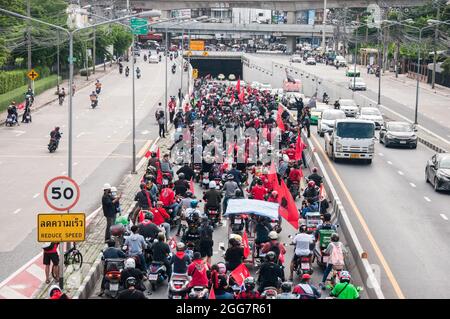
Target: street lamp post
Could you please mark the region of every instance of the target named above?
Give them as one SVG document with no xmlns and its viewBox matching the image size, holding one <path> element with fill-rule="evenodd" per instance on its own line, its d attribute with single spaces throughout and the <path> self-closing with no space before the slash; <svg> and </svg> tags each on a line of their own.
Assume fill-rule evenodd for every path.
<svg viewBox="0 0 450 319">
<path fill-rule="evenodd" d="M 68 127 L 69 131 L 68 144 L 68 176 L 72 178 L 72 166 L 73 156 L 72 152 L 73 130 L 73 98 L 72 94 L 73 84 L 73 39 L 75 33 L 84 30 L 97 26 L 104 25 L 112 23 L 131 18 L 132 17 L 146 14 L 147 12 L 142 13 L 142 12 L 131 16 L 127 16 L 99 23 L 94 25 L 72 30 L 68 30 L 60 26 L 56 25 L 37 19 L 14 12 L 0 8 L 0 12 L 32 22 L 34 22 L 55 28 L 56 29 L 65 32 L 69 38 L 69 108 Z M 63 245 L 60 245 L 60 265 L 61 273 L 59 285 L 62 290 L 64 286 L 64 280 L 63 276 L 64 268 L 64 256 Z M 150 11 L 150 13 L 155 13 L 154 11 Z"/>
</svg>

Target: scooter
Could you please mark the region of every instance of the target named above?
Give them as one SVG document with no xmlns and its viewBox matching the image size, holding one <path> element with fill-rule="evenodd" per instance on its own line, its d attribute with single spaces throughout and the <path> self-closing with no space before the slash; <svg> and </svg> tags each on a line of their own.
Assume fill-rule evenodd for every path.
<svg viewBox="0 0 450 319">
<path fill-rule="evenodd" d="M 176 66 L 174 66 L 176 65 L 172 66 L 172 73 L 175 74 L 176 72 Z"/>
<path fill-rule="evenodd" d="M 62 95 L 60 95 L 59 98 L 59 104 L 60 106 L 63 105 L 64 100 L 64 96 Z"/>
<path fill-rule="evenodd" d="M 165 265 L 161 262 L 159 262 L 153 261 L 150 265 L 148 272 L 148 279 L 150 283 L 152 291 L 156 291 L 157 286 L 159 286 L 163 281 L 167 279 L 167 270 Z"/>
<path fill-rule="evenodd" d="M 160 54 L 159 56 L 159 62 L 163 61 L 162 60 L 162 58 Z"/>
<path fill-rule="evenodd" d="M 119 291 L 119 287 L 121 276 L 121 272 L 124 268 L 124 259 L 105 259 L 105 275 L 106 280 L 105 287 L 105 294 L 112 298 L 117 298 Z"/>
<path fill-rule="evenodd" d="M 8 126 L 12 127 L 14 125 L 18 124 L 18 123 L 16 115 L 12 114 L 13 115 L 7 115 L 7 116 L 6 120 L 5 125 Z"/>
<path fill-rule="evenodd" d="M 101 87 L 96 87 L 96 91 L 95 89 L 96 93 L 96 94 L 100 94 L 101 90 Z"/>
<path fill-rule="evenodd" d="M 202 286 L 196 286 L 192 287 L 191 291 L 188 296 L 188 299 L 208 299 L 209 297 L 209 291 L 206 287 Z"/>
<path fill-rule="evenodd" d="M 53 138 L 51 138 L 49 143 L 48 145 L 48 149 L 50 153 L 51 153 L 55 152 L 58 147 L 58 143 L 59 144 L 57 139 Z M 61 132 L 60 134 L 62 134 Z"/>
<path fill-rule="evenodd" d="M 323 99 L 323 103 L 324 103 L 328 105 L 329 101 L 329 97 L 327 96 L 326 95 Z"/>
<path fill-rule="evenodd" d="M 139 72 L 136 73 L 137 79 L 140 79 L 141 75 L 141 73 Z"/>
<path fill-rule="evenodd" d="M 144 60 L 146 63 L 147 59 L 147 55 L 144 54 Z"/>
<path fill-rule="evenodd" d="M 122 74 L 123 72 L 123 68 L 121 65 L 119 68 L 119 73 Z"/>
<path fill-rule="evenodd" d="M 209 219 L 211 223 L 214 228 L 216 227 L 219 221 L 219 213 L 217 209 L 209 208 L 207 209 L 207 213 L 208 219 Z"/>
<path fill-rule="evenodd" d="M 22 122 L 26 123 L 30 123 L 32 120 L 31 116 L 31 112 L 29 108 L 30 107 L 26 107 L 23 115 Z"/>
<path fill-rule="evenodd" d="M 127 68 L 125 71 L 125 76 L 128 77 L 129 75 L 129 71 Z"/>
<path fill-rule="evenodd" d="M 190 277 L 186 274 L 181 274 L 173 273 L 169 282 L 168 297 L 168 299 L 186 299 L 186 297 L 188 293 L 188 286 L 190 281 Z"/>
<path fill-rule="evenodd" d="M 295 266 L 296 266 L 295 270 L 298 276 L 300 277 L 304 274 L 310 274 L 310 276 L 313 272 L 313 270 L 311 266 L 311 258 L 313 257 L 307 256 L 301 256 Z"/>
<path fill-rule="evenodd" d="M 200 164 L 194 164 L 193 166 L 194 174 L 195 178 L 194 176 L 196 182 L 199 183 L 200 179 L 201 169 L 202 171 L 202 165 Z"/>
<path fill-rule="evenodd" d="M 97 107 L 98 103 L 98 100 L 91 100 L 91 106 L 93 110 L 95 107 Z"/>
</svg>

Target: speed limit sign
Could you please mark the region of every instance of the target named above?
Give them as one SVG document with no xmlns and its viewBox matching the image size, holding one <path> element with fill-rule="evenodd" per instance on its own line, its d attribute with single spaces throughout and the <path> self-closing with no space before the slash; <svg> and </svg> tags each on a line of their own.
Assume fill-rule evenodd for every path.
<svg viewBox="0 0 450 319">
<path fill-rule="evenodd" d="M 46 185 L 44 191 L 44 198 L 49 207 L 55 210 L 60 211 L 66 211 L 70 209 L 75 206 L 79 199 L 80 195 L 80 190 L 78 184 L 72 179 L 66 176 L 59 176 L 50 180 Z"/>
</svg>

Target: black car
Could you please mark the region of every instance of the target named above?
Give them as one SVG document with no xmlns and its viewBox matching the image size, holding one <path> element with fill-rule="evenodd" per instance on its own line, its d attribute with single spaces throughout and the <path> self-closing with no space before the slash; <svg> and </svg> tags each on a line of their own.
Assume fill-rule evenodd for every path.
<svg viewBox="0 0 450 319">
<path fill-rule="evenodd" d="M 386 147 L 395 145 L 398 146 L 404 146 L 412 148 L 417 148 L 417 135 L 415 134 L 416 130 L 414 126 L 411 124 L 404 122 L 391 121 L 386 123 L 383 127 L 381 127 L 379 139 L 380 143 L 384 144 Z"/>
<path fill-rule="evenodd" d="M 427 163 L 425 173 L 426 183 L 430 182 L 434 187 L 435 191 L 444 190 L 450 191 L 450 153 L 438 153 L 431 158 Z"/>
</svg>

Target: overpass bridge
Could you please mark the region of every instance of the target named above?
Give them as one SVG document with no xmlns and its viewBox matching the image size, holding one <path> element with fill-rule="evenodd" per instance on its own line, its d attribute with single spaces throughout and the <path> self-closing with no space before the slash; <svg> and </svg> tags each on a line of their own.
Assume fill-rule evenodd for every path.
<svg viewBox="0 0 450 319">
<path fill-rule="evenodd" d="M 296 11 L 312 9 L 323 9 L 324 5 L 324 0 L 232 0 L 219 1 L 215 0 L 140 0 L 136 1 L 130 0 L 130 5 L 134 8 L 168 10 L 182 9 L 221 8 L 249 8 L 288 11 Z M 348 0 L 327 0 L 327 8 L 364 8 L 371 4 L 377 4 L 381 7 L 411 7 L 425 4 L 427 0 Z M 127 0 L 115 0 L 115 6 L 126 7 Z M 103 3 L 107 6 L 111 5 L 111 0 L 98 0 L 96 6 Z M 82 3 L 88 4 L 89 0 L 82 1 Z"/>
<path fill-rule="evenodd" d="M 323 25 L 311 25 L 289 24 L 246 24 L 224 23 L 210 23 L 188 22 L 176 25 L 170 22 L 165 23 L 160 23 L 152 27 L 153 30 L 157 32 L 165 32 L 166 28 L 170 32 L 180 33 L 189 30 L 191 34 L 225 34 L 229 33 L 233 34 L 240 33 L 244 33 L 254 35 L 258 35 L 262 34 L 280 37 L 306 37 L 311 36 L 318 37 L 322 35 Z M 325 36 L 329 37 L 333 36 L 333 25 L 325 25 Z"/>
</svg>

